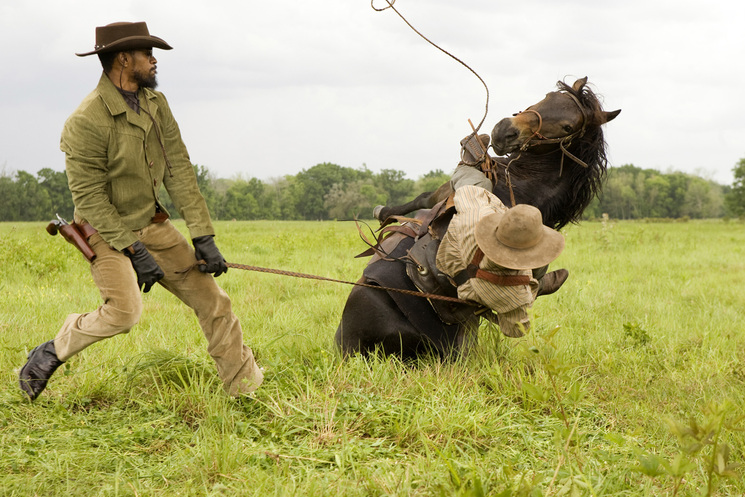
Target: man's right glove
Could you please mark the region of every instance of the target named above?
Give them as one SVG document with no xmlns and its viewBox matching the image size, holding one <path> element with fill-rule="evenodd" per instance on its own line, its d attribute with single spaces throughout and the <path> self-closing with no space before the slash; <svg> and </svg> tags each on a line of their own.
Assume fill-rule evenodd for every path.
<svg viewBox="0 0 745 497">
<path fill-rule="evenodd" d="M 165 276 L 163 271 L 141 241 L 138 240 L 133 244 L 122 251 L 131 261 L 133 267 L 137 275 L 138 285 L 146 294 L 153 285 Z"/>
</svg>

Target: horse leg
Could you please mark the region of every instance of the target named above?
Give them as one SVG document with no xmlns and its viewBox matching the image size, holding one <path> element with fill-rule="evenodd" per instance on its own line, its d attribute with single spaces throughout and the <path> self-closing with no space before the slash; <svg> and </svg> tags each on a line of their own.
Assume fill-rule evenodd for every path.
<svg viewBox="0 0 745 497">
<path fill-rule="evenodd" d="M 362 287 L 354 287 L 349 296 L 342 314 L 341 322 L 335 334 L 335 343 L 344 356 L 360 353 L 365 355 L 380 350 L 386 355 L 394 354 L 406 359 L 416 357 L 422 344 L 421 336 L 400 310 L 386 291 Z"/>
<path fill-rule="evenodd" d="M 374 217 L 381 222 L 392 216 L 402 216 L 410 212 L 421 209 L 428 209 L 433 207 L 439 202 L 447 198 L 453 191 L 451 184 L 449 181 L 441 185 L 435 192 L 424 192 L 408 203 L 398 206 L 376 206 L 373 212 Z"/>
</svg>

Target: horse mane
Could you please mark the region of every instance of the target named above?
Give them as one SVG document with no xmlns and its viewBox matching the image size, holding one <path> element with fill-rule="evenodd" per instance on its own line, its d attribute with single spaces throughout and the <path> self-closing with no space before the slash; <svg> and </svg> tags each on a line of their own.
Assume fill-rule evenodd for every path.
<svg viewBox="0 0 745 497">
<path fill-rule="evenodd" d="M 584 211 L 596 196 L 600 194 L 607 170 L 606 144 L 601 126 L 604 122 L 602 106 L 596 94 L 585 84 L 578 92 L 570 85 L 558 80 L 557 85 L 558 90 L 574 95 L 584 108 L 587 120 L 585 132 L 581 137 L 575 138 L 567 149 L 572 154 L 589 166 L 584 167 L 563 154 L 558 150 L 545 154 L 532 153 L 528 150 L 522 153 L 516 152 L 504 159 L 498 159 L 504 165 L 511 162 L 510 171 L 516 198 L 533 199 L 526 203 L 532 203 L 541 210 L 545 225 L 558 230 L 570 223 L 578 223 Z M 545 186 L 538 187 L 534 181 L 541 181 Z M 542 192 L 533 191 L 537 188 Z"/>
</svg>

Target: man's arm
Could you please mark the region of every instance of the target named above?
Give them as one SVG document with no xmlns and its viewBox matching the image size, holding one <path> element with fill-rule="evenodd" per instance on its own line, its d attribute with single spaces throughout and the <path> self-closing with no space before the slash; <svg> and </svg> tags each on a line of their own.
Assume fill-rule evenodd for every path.
<svg viewBox="0 0 745 497">
<path fill-rule="evenodd" d="M 182 140 L 179 127 L 173 116 L 165 98 L 162 94 L 158 94 L 158 108 L 164 145 L 172 169 L 165 171 L 164 184 L 172 201 L 187 225 L 191 238 L 196 238 L 215 234 L 206 203 L 199 189 L 194 171 L 185 145 Z"/>
<path fill-rule="evenodd" d="M 107 191 L 108 177 L 108 129 L 97 125 L 88 117 L 78 114 L 70 117 L 63 128 L 60 145 L 61 150 L 65 153 L 68 182 L 77 214 L 91 224 L 108 244 L 117 250 L 121 250 L 133 244 L 138 239 L 124 224 L 118 212 L 111 202 Z"/>
</svg>

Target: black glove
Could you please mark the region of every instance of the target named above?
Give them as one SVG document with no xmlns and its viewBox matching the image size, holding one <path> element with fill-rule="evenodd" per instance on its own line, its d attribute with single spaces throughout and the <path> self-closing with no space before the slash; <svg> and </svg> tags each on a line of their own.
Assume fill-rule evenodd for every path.
<svg viewBox="0 0 745 497">
<path fill-rule="evenodd" d="M 165 276 L 163 271 L 141 241 L 137 241 L 132 245 L 124 249 L 123 252 L 131 261 L 133 267 L 137 275 L 138 285 L 146 293 L 150 290 L 153 285 Z"/>
<path fill-rule="evenodd" d="M 192 240 L 195 250 L 195 254 L 197 261 L 203 261 L 207 264 L 199 264 L 198 267 L 201 272 L 213 273 L 214 277 L 218 277 L 222 274 L 227 272 L 228 268 L 225 260 L 216 246 L 213 235 L 198 236 Z"/>
</svg>

